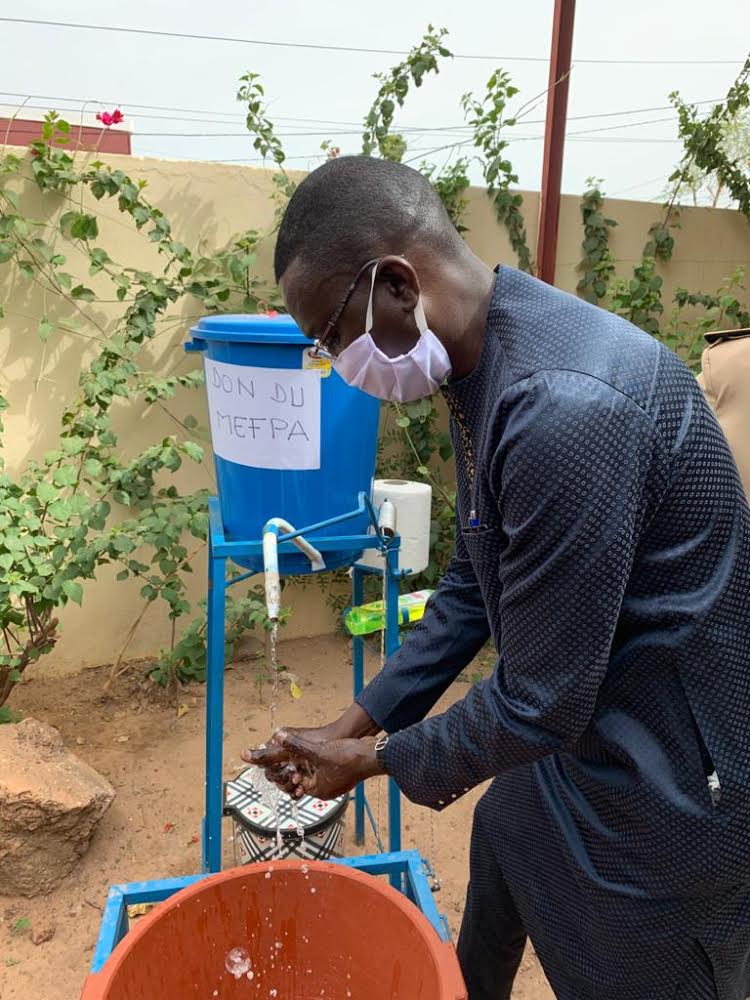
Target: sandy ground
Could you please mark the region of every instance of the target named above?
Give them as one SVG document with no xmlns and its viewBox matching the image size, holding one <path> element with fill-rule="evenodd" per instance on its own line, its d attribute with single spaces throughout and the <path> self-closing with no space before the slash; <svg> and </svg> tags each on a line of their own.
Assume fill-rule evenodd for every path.
<svg viewBox="0 0 750 1000">
<path fill-rule="evenodd" d="M 105 672 L 91 671 L 61 680 L 49 679 L 41 665 L 14 694 L 13 707 L 59 728 L 67 745 L 110 780 L 118 793 L 114 804 L 103 820 L 90 849 L 75 873 L 50 896 L 31 900 L 0 896 L 0 1000 L 77 1000 L 91 960 L 103 904 L 109 884 L 193 873 L 199 870 L 204 758 L 204 687 L 191 686 L 179 692 L 180 718 L 175 705 L 155 702 L 151 691 L 138 682 L 138 667 L 117 685 L 110 699 L 101 698 Z M 280 699 L 279 722 L 291 725 L 322 724 L 348 706 L 351 672 L 348 643 L 339 637 L 283 642 L 280 659 L 300 676 L 304 695 L 298 702 L 285 695 Z M 456 933 L 460 924 L 467 874 L 471 814 L 480 789 L 438 816 L 404 802 L 404 847 L 415 847 L 432 860 L 443 885 L 435 900 Z M 260 743 L 269 735 L 268 688 L 257 687 L 257 662 L 240 663 L 227 672 L 225 708 L 225 775 L 230 778 L 240 766 L 239 755 L 244 746 Z M 553 995 L 530 948 L 524 959 L 513 1000 L 552 1000 Z M 41 946 L 32 943 L 26 921 L 33 930 L 54 927 L 54 938 Z M 373 808 L 386 820 L 385 787 L 369 791 Z M 231 864 L 230 824 L 225 822 L 227 865 Z M 347 828 L 348 853 L 363 853 L 353 846 L 351 824 Z M 445 702 L 462 696 L 465 687 L 459 682 Z M 368 853 L 375 849 L 371 835 L 365 848 Z"/>
</svg>

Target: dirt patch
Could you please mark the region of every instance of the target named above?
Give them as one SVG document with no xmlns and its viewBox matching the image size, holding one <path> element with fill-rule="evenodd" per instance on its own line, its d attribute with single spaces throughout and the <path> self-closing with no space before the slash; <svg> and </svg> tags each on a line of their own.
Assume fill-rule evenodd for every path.
<svg viewBox="0 0 750 1000">
<path fill-rule="evenodd" d="M 62 679 L 45 678 L 42 666 L 14 693 L 13 707 L 59 728 L 66 745 L 113 783 L 118 795 L 103 819 L 89 851 L 63 886 L 41 899 L 0 897 L 0 1000 L 77 1000 L 91 960 L 109 884 L 195 873 L 200 867 L 200 826 L 203 809 L 204 727 L 204 687 L 194 686 L 180 690 L 178 705 L 155 699 L 137 676 L 121 678 L 107 699 L 100 695 L 107 672 L 92 670 Z M 438 816 L 404 801 L 403 820 L 404 847 L 418 849 L 432 860 L 443 885 L 435 900 L 455 933 L 460 924 L 468 867 L 469 832 L 473 807 L 482 790 L 475 791 Z M 349 704 L 351 680 L 350 646 L 341 638 L 319 638 L 283 643 L 281 660 L 301 677 L 303 699 L 280 698 L 279 721 L 291 725 L 327 722 Z M 240 751 L 268 737 L 268 688 L 258 688 L 256 664 L 247 661 L 227 672 L 225 706 L 225 775 L 230 778 L 240 767 Z M 554 1000 L 534 954 L 528 949 L 514 992 L 514 1000 Z M 372 808 L 385 826 L 387 800 L 383 782 L 370 790 Z M 225 864 L 232 865 L 231 828 L 226 823 Z M 443 706 L 464 693 L 464 684 L 453 687 Z M 349 823 L 347 853 L 360 853 L 353 845 Z M 375 849 L 370 835 L 365 850 Z M 31 938 L 48 938 L 36 946 Z"/>
</svg>

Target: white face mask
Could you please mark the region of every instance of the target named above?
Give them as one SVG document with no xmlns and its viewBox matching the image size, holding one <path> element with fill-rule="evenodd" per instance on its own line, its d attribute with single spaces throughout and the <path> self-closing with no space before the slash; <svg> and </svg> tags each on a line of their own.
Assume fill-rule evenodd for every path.
<svg viewBox="0 0 750 1000">
<path fill-rule="evenodd" d="M 421 297 L 414 310 L 414 316 L 420 336 L 414 347 L 406 354 L 391 358 L 381 351 L 371 336 L 373 324 L 373 296 L 378 264 L 373 265 L 370 294 L 368 302 L 365 332 L 344 349 L 334 361 L 334 368 L 348 384 L 359 388 L 371 395 L 384 400 L 400 402 L 409 402 L 433 394 L 451 373 L 451 364 L 447 351 L 439 339 L 428 328 Z"/>
</svg>

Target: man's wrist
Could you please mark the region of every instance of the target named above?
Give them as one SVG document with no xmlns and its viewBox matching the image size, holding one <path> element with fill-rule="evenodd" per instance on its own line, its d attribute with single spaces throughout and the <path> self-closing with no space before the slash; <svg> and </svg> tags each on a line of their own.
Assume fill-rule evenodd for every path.
<svg viewBox="0 0 750 1000">
<path fill-rule="evenodd" d="M 360 740 L 362 747 L 362 780 L 387 773 L 382 760 L 381 753 L 384 739 L 387 743 L 387 737 L 365 737 Z"/>
<path fill-rule="evenodd" d="M 375 737 L 380 731 L 380 727 L 358 703 L 354 702 L 342 715 L 336 722 L 331 724 L 332 737 L 337 739 Z"/>
</svg>

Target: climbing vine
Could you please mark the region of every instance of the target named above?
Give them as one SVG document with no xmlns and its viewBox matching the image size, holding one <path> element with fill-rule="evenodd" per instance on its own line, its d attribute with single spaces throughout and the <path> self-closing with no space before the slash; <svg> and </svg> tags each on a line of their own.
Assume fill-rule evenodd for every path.
<svg viewBox="0 0 750 1000">
<path fill-rule="evenodd" d="M 496 70 L 488 79 L 483 96 L 479 100 L 469 93 L 462 98 L 461 103 L 468 122 L 472 128 L 474 145 L 481 155 L 482 172 L 498 221 L 506 227 L 520 269 L 529 272 L 533 269 L 531 256 L 522 209 L 523 199 L 521 192 L 512 189 L 518 182 L 518 178 L 507 155 L 509 141 L 505 136 L 505 131 L 516 124 L 515 116 L 506 116 L 507 102 L 519 92 L 506 71 Z"/>
<path fill-rule="evenodd" d="M 750 166 L 728 155 L 726 144 L 726 124 L 740 121 L 750 108 L 750 61 L 749 57 L 724 100 L 714 106 L 708 116 L 701 118 L 696 106 L 686 104 L 675 91 L 670 97 L 678 112 L 684 151 L 679 167 L 670 177 L 671 189 L 660 219 L 651 225 L 640 259 L 630 277 L 618 275 L 609 244 L 610 232 L 618 223 L 604 215 L 601 182 L 590 181 L 582 198 L 581 211 L 584 228 L 583 255 L 579 268 L 582 274 L 577 287 L 579 295 L 614 312 L 667 343 L 692 369 L 699 367 L 705 331 L 725 325 L 742 326 L 749 314 L 736 294 L 743 291 L 743 271 L 737 271 L 726 277 L 716 293 L 693 293 L 678 288 L 668 322 L 664 323 L 663 280 L 657 266 L 672 259 L 675 243 L 673 231 L 679 228 L 679 198 L 683 188 L 694 192 L 696 187 L 714 181 L 716 191 L 726 188 L 750 223 Z"/>
<path fill-rule="evenodd" d="M 583 256 L 578 268 L 582 275 L 577 284 L 577 292 L 584 300 L 599 305 L 608 293 L 610 283 L 614 277 L 616 264 L 609 247 L 610 230 L 617 226 L 617 222 L 603 213 L 604 197 L 601 187 L 602 180 L 589 179 L 580 205 L 584 234 L 582 245 Z"/>
<path fill-rule="evenodd" d="M 465 158 L 460 158 L 454 162 L 448 164 L 440 170 L 433 164 L 424 163 L 420 165 L 420 170 L 426 178 L 430 181 L 445 207 L 447 212 L 457 231 L 461 234 L 467 231 L 467 227 L 463 225 L 463 218 L 468 205 L 468 199 L 464 196 L 470 185 L 470 180 L 468 174 L 469 160 Z"/>
<path fill-rule="evenodd" d="M 691 293 L 683 288 L 678 288 L 675 295 L 674 304 L 668 323 L 661 333 L 661 338 L 692 370 L 699 370 L 703 350 L 705 346 L 705 334 L 712 331 L 736 328 L 750 327 L 750 309 L 737 295 L 746 291 L 744 284 L 745 273 L 743 268 L 737 268 L 726 278 L 715 293 Z"/>
<path fill-rule="evenodd" d="M 136 579 L 144 604 L 128 639 L 150 605 L 160 601 L 175 624 L 191 612 L 184 583 L 196 555 L 205 549 L 207 489 L 183 495 L 173 480 L 184 461 L 201 462 L 204 453 L 194 437 L 199 425 L 193 416 L 180 420 L 167 405 L 179 390 L 190 390 L 202 381 L 197 371 L 159 373 L 150 368 L 148 345 L 185 322 L 172 314 L 175 306 L 185 300 L 199 313 L 227 309 L 255 311 L 277 294 L 253 273 L 259 234 L 248 230 L 214 255 L 197 254 L 176 238 L 166 215 L 145 197 L 145 184 L 91 156 L 72 156 L 65 148 L 70 126 L 52 112 L 26 158 L 6 151 L 0 158 L 0 265 L 11 277 L 41 291 L 46 311 L 38 318 L 37 334 L 44 346 L 36 384 L 45 382 L 49 347 L 76 337 L 87 349 L 74 397 L 63 407 L 57 444 L 38 461 L 29 461 L 16 476 L 0 467 L 0 707 L 30 665 L 54 648 L 59 636 L 58 609 L 70 602 L 81 604 L 85 585 L 103 565 L 117 566 L 117 580 Z M 99 223 L 89 202 L 110 202 L 159 253 L 162 266 L 154 272 L 121 264 L 100 242 Z M 177 428 L 174 434 L 156 441 L 131 458 L 124 456 L 113 418 L 117 404 L 136 407 L 146 415 L 153 407 L 167 411 Z M 44 220 L 31 219 L 22 211 L 18 187 L 31 179 L 45 199 Z M 122 305 L 113 322 L 104 322 L 95 306 L 109 299 Z M 176 635 L 173 630 L 173 653 L 162 661 L 162 678 L 175 660 Z M 77 280 L 81 259 L 86 262 L 90 281 Z M 9 304 L 3 313 L 11 323 L 16 317 Z M 249 594 L 240 607 L 246 624 Z M 0 410 L 7 409 L 7 400 L 0 396 Z"/>
<path fill-rule="evenodd" d="M 276 225 L 280 222 L 287 202 L 294 192 L 296 185 L 286 172 L 284 165 L 286 158 L 282 143 L 276 134 L 274 124 L 268 116 L 264 90 L 259 74 L 247 71 L 240 79 L 240 86 L 236 95 L 236 100 L 246 107 L 246 127 L 250 135 L 254 137 L 252 145 L 264 160 L 270 159 L 278 168 L 273 175 Z"/>
<path fill-rule="evenodd" d="M 363 155 L 371 156 L 376 150 L 382 158 L 400 162 L 404 154 L 407 145 L 403 135 L 391 133 L 391 127 L 397 106 L 402 108 L 411 84 L 420 88 L 426 75 L 439 72 L 439 59 L 451 57 L 451 52 L 442 44 L 448 29 L 435 29 L 431 24 L 420 43 L 412 49 L 404 60 L 385 73 L 374 74 L 380 85 L 372 105 L 365 118 L 362 151 Z"/>
<path fill-rule="evenodd" d="M 677 196 L 683 184 L 690 186 L 692 169 L 698 169 L 704 176 L 714 176 L 722 188 L 726 188 L 746 218 L 750 221 L 750 164 L 730 155 L 725 147 L 727 126 L 740 117 L 747 114 L 750 103 L 750 56 L 748 56 L 737 78 L 729 89 L 724 101 L 714 106 L 707 117 L 701 118 L 697 106 L 684 102 L 677 91 L 670 94 L 670 100 L 678 113 L 680 137 L 683 143 L 684 155 L 680 164 L 669 180 L 675 185 L 673 199 Z"/>
</svg>

